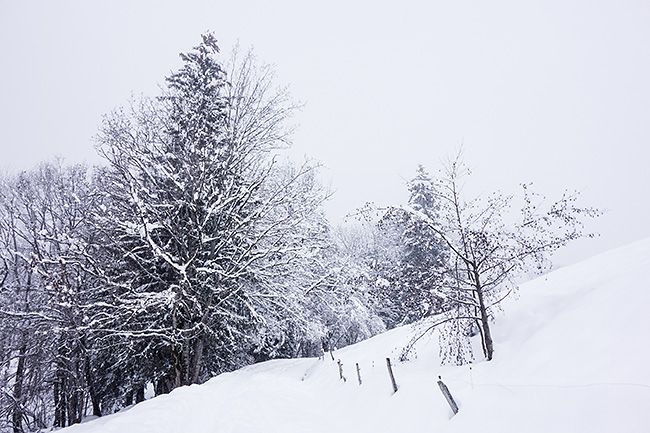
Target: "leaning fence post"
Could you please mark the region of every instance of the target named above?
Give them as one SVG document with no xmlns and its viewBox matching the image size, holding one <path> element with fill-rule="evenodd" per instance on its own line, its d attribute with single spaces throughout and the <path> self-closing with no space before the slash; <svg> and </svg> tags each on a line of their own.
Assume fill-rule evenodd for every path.
<svg viewBox="0 0 650 433">
<path fill-rule="evenodd" d="M 358 380 L 359 385 L 362 385 L 362 381 L 360 372 L 360 368 L 358 363 L 356 363 L 356 368 L 357 372 Z"/>
<path fill-rule="evenodd" d="M 396 393 L 398 389 L 394 376 L 392 369 L 390 358 L 386 358 L 388 372 L 391 380 L 394 393 Z"/>
<path fill-rule="evenodd" d="M 340 378 L 341 379 L 345 382 L 346 382 L 346 378 L 344 377 L 343 372 L 342 364 L 340 359 L 338 359 L 337 363 L 338 363 Z"/>
<path fill-rule="evenodd" d="M 438 384 L 442 392 L 449 404 L 451 408 L 454 413 L 454 416 L 458 411 L 458 407 L 446 385 L 442 382 L 441 377 L 440 375 L 439 377 Z"/>
</svg>

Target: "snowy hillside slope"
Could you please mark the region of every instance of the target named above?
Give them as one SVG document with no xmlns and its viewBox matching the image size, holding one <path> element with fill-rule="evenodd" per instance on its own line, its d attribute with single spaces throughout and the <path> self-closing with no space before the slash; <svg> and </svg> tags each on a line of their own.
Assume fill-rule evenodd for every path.
<svg viewBox="0 0 650 433">
<path fill-rule="evenodd" d="M 326 359 L 277 360 L 259 364 L 216 377 L 205 384 L 182 388 L 137 405 L 126 411 L 65 429 L 69 433 L 117 432 L 121 433 L 208 432 L 232 433 L 265 432 L 301 433 L 316 432 L 469 432 L 650 432 L 650 281 L 645 277 L 650 270 L 650 238 L 559 270 L 522 285 L 518 300 L 508 299 L 503 312 L 494 325 L 495 357 L 491 362 L 476 361 L 472 367 L 439 367 L 437 336 L 423 338 L 416 348 L 418 356 L 404 364 L 397 361 L 401 349 L 415 332 L 411 327 L 399 328 L 334 353 L 334 357 L 341 360 L 346 381 L 339 380 L 338 364 L 327 355 Z M 461 408 L 454 417 L 436 382 L 440 374 Z M 386 367 L 386 357 L 391 357 L 399 390 L 393 395 Z M 360 365 L 363 385 L 357 383 L 355 363 Z"/>
</svg>

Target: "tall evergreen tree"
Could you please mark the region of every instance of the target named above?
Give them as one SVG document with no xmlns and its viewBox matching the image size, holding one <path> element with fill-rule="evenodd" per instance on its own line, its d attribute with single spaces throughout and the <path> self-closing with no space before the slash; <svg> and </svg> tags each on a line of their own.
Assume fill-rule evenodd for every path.
<svg viewBox="0 0 650 433">
<path fill-rule="evenodd" d="M 378 274 L 381 278 L 381 284 L 378 284 L 375 291 L 380 300 L 385 319 L 390 327 L 413 322 L 432 314 L 438 313 L 444 308 L 440 290 L 442 279 L 441 267 L 445 256 L 445 246 L 429 227 L 406 210 L 395 207 L 390 207 L 384 211 L 378 223 L 378 235 L 386 245 L 384 249 L 390 252 L 390 258 L 379 261 L 376 266 Z M 423 166 L 419 166 L 416 175 L 407 185 L 409 193 L 409 206 L 431 219 L 436 220 L 439 207 L 431 179 Z"/>
<path fill-rule="evenodd" d="M 296 186 L 314 170 L 309 164 L 300 167 L 290 176 L 276 176 L 278 165 L 271 153 L 285 142 L 284 124 L 289 114 L 284 91 L 275 92 L 269 85 L 270 75 L 257 76 L 248 56 L 229 78 L 218 60 L 216 40 L 210 35 L 204 35 L 202 43 L 189 53 L 180 55 L 185 65 L 167 79 L 167 89 L 158 100 L 145 100 L 131 107 L 131 112 L 117 112 L 107 117 L 98 140 L 99 148 L 112 166 L 112 186 L 108 189 L 114 213 L 106 218 L 107 236 L 127 271 L 114 272 L 110 280 L 120 298 L 116 305 L 115 323 L 106 325 L 125 337 L 145 341 L 156 364 L 153 368 L 162 390 L 202 381 L 207 375 L 240 365 L 242 356 L 253 342 L 256 327 L 283 302 L 270 304 L 269 298 L 288 299 L 285 287 L 267 284 L 263 277 L 269 258 L 287 255 L 297 247 L 289 234 L 299 221 L 317 208 L 325 196 L 307 200 Z M 292 212 L 279 211 L 293 206 Z"/>
</svg>

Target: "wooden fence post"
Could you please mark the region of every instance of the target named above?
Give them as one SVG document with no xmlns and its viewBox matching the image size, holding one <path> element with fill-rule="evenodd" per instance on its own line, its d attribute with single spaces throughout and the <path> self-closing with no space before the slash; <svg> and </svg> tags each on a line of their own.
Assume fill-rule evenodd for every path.
<svg viewBox="0 0 650 433">
<path fill-rule="evenodd" d="M 358 380 L 359 385 L 362 385 L 362 381 L 360 372 L 360 368 L 358 363 L 356 363 L 356 368 L 357 372 Z"/>
<path fill-rule="evenodd" d="M 340 378 L 341 379 L 345 382 L 346 382 L 346 378 L 344 377 L 343 372 L 342 364 L 340 359 L 339 358 L 337 363 L 338 363 Z"/>
<path fill-rule="evenodd" d="M 458 411 L 458 407 L 446 385 L 442 382 L 441 377 L 440 375 L 439 377 L 438 384 L 442 392 L 449 404 L 454 414 L 455 415 Z"/>
<path fill-rule="evenodd" d="M 398 389 L 394 376 L 392 369 L 390 358 L 386 358 L 388 372 L 391 380 L 394 393 L 396 393 Z"/>
</svg>

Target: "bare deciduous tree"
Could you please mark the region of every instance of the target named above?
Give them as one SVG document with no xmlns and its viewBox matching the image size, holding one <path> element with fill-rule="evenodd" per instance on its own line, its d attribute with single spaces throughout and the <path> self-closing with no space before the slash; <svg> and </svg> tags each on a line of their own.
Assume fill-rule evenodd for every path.
<svg viewBox="0 0 650 433">
<path fill-rule="evenodd" d="M 547 204 L 546 200 L 530 191 L 530 185 L 523 184 L 523 203 L 520 216 L 516 218 L 511 211 L 514 196 L 507 196 L 497 192 L 488 196 L 467 200 L 464 195 L 463 186 L 470 172 L 464 164 L 461 150 L 455 157 L 448 160 L 444 168 L 444 175 L 435 181 L 435 199 L 439 208 L 438 216 L 434 219 L 413 207 L 406 209 L 427 225 L 448 251 L 448 258 L 443 265 L 444 281 L 441 291 L 446 305 L 446 313 L 440 315 L 427 331 L 442 325 L 447 325 L 442 334 L 446 340 L 442 345 L 446 359 L 462 363 L 469 347 L 461 342 L 469 334 L 480 333 L 485 359 L 492 360 L 494 348 L 490 325 L 495 310 L 504 299 L 517 288 L 516 277 L 531 271 L 542 271 L 549 268 L 551 254 L 568 243 L 583 236 L 593 236 L 584 232 L 583 219 L 600 216 L 598 209 L 577 207 L 578 193 L 566 193 L 558 200 Z"/>
</svg>

